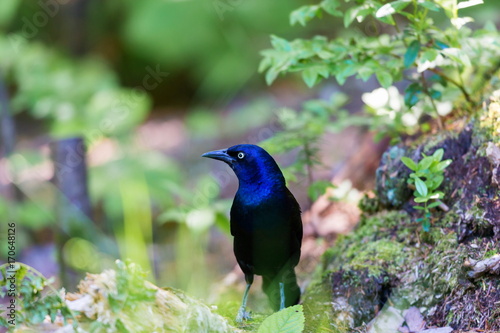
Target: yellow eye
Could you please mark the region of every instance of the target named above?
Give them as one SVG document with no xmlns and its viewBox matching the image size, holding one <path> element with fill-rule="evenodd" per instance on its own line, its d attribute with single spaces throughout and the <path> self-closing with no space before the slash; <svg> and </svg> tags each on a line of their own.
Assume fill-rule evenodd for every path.
<svg viewBox="0 0 500 333">
<path fill-rule="evenodd" d="M 246 155 L 242 152 L 239 152 L 237 156 L 239 159 L 243 159 L 245 156 Z"/>
</svg>

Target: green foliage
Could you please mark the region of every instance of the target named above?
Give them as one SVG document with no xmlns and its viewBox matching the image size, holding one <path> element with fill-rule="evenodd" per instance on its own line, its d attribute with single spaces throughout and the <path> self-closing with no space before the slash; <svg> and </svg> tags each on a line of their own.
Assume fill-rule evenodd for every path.
<svg viewBox="0 0 500 333">
<path fill-rule="evenodd" d="M 53 279 L 47 279 L 37 271 L 31 267 L 21 263 L 16 263 L 14 273 L 7 263 L 0 267 L 0 273 L 1 277 L 0 284 L 0 297 L 7 299 L 11 298 L 10 294 L 12 289 L 15 294 L 16 318 L 16 325 L 34 325 L 43 322 L 48 315 L 53 323 L 57 315 L 61 315 L 65 323 L 69 319 L 75 319 L 74 314 L 67 308 L 64 298 L 64 292 L 59 292 L 52 287 Z M 0 326 L 11 327 L 6 320 L 6 316 L 2 313 L 0 317 Z M 15 282 L 15 288 L 12 288 L 11 284 L 14 280 L 10 279 L 14 275 Z M 72 322 L 77 325 L 76 319 Z"/>
<path fill-rule="evenodd" d="M 226 214 L 230 207 L 230 202 L 218 199 L 220 188 L 214 178 L 208 176 L 197 179 L 194 187 L 196 191 L 189 189 L 176 189 L 175 193 L 181 194 L 179 202 L 181 203 L 170 207 L 159 215 L 158 219 L 160 223 L 170 222 L 185 223 L 189 230 L 197 234 L 202 234 L 215 224 L 223 231 L 229 234 L 229 221 Z"/>
<path fill-rule="evenodd" d="M 19 7 L 21 1 L 19 0 L 5 0 L 1 2 L 0 3 L 0 28 L 4 28 L 3 27 L 8 25 L 11 21 L 13 19 L 18 7 Z"/>
<path fill-rule="evenodd" d="M 146 288 L 144 282 L 148 274 L 142 270 L 141 267 L 129 261 L 123 262 L 117 259 L 116 263 L 117 267 L 116 274 L 116 293 L 112 293 L 108 295 L 108 299 L 111 309 L 115 314 L 125 310 L 133 310 L 135 306 L 141 302 L 146 301 L 155 301 L 156 289 Z"/>
<path fill-rule="evenodd" d="M 174 207 L 180 195 L 187 195 L 186 190 L 182 186 L 182 182 L 181 171 L 176 162 L 155 151 L 149 151 L 145 152 L 125 152 L 122 158 L 116 159 L 89 169 L 89 187 L 93 199 L 96 205 L 101 204 L 104 211 L 110 220 L 120 219 L 123 215 L 122 198 L 122 194 L 118 187 L 110 188 L 110 184 L 118 185 L 123 184 L 127 185 L 129 191 L 134 191 L 133 184 L 131 189 L 130 181 L 141 179 L 145 181 L 153 207 Z"/>
<path fill-rule="evenodd" d="M 29 188 L 28 198 L 14 205 L 5 198 L 0 197 L 0 213 L 3 212 L 2 216 L 7 216 L 12 220 L 32 230 L 36 230 L 53 224 L 55 220 L 55 213 L 52 207 L 54 199 L 50 183 L 43 184 L 38 180 L 44 177 L 36 170 L 36 166 L 46 165 L 49 161 L 38 152 L 26 150 L 19 150 L 18 152 L 7 159 L 6 170 L 12 179 L 18 186 L 21 190 Z"/>
<path fill-rule="evenodd" d="M 305 319 L 304 317 L 302 305 L 295 305 L 282 310 L 273 314 L 265 319 L 262 323 L 257 332 L 260 333 L 301 333 L 304 329 L 304 323 Z"/>
<path fill-rule="evenodd" d="M 425 206 L 414 206 L 415 209 L 423 211 L 424 216 L 419 219 L 423 224 L 424 231 L 429 231 L 431 219 L 431 214 L 430 209 L 438 206 L 443 203 L 439 200 L 444 197 L 444 193 L 437 190 L 444 180 L 444 169 L 450 165 L 453 160 L 450 159 L 442 161 L 444 151 L 442 148 L 435 151 L 433 155 L 429 156 L 422 153 L 423 158 L 417 163 L 407 157 L 402 157 L 401 160 L 407 167 L 413 171 L 409 176 L 408 183 L 415 185 L 414 198 L 415 203 L 423 203 Z"/>
<path fill-rule="evenodd" d="M 125 17 L 121 37 L 126 46 L 132 50 L 132 55 L 153 63 L 158 63 L 174 73 L 186 71 L 196 85 L 196 89 L 201 95 L 222 96 L 234 94 L 253 78 L 258 60 L 258 49 L 263 43 L 262 32 L 291 30 L 286 21 L 286 14 L 301 2 L 300 1 L 274 2 L 258 0 L 248 2 L 225 0 L 217 0 L 206 2 L 202 0 L 185 1 L 163 1 L 151 0 L 135 1 L 127 0 L 122 7 Z M 188 33 L 190 38 L 178 38 Z"/>
<path fill-rule="evenodd" d="M 316 166 L 320 164 L 317 155 L 318 150 L 317 145 L 319 139 L 327 132 L 337 131 L 342 126 L 349 121 L 347 111 L 340 109 L 348 101 L 346 96 L 342 94 L 335 94 L 328 100 L 311 100 L 303 104 L 303 109 L 299 112 L 291 109 L 285 108 L 279 112 L 278 117 L 282 130 L 276 133 L 270 138 L 260 143 L 270 154 L 280 154 L 293 152 L 297 152 L 297 157 L 294 163 L 283 169 L 286 179 L 293 181 L 299 181 L 306 177 L 309 187 L 308 194 L 313 201 L 320 195 L 324 193 L 326 188 L 334 186 L 330 183 L 328 186 L 325 181 L 313 182 L 312 169 Z"/>
<path fill-rule="evenodd" d="M 141 122 L 150 106 L 150 100 L 143 92 L 121 87 L 116 76 L 101 60 L 88 57 L 81 60 L 71 60 L 66 56 L 41 44 L 29 41 L 19 35 L 12 34 L 7 36 L 0 35 L 0 69 L 4 74 L 17 88 L 10 105 L 15 112 L 28 111 L 35 119 L 50 120 L 52 134 L 61 137 L 84 135 L 90 143 L 103 137 L 124 135 Z"/>
<path fill-rule="evenodd" d="M 329 189 L 335 186 L 330 181 L 326 180 L 317 180 L 319 181 L 315 181 L 309 186 L 308 190 L 308 194 L 309 198 L 313 201 L 315 201 Z"/>
<path fill-rule="evenodd" d="M 289 41 L 277 36 L 271 36 L 272 49 L 264 51 L 259 71 L 266 71 L 266 81 L 270 85 L 281 73 L 300 72 L 305 83 L 310 87 L 332 76 L 342 86 L 350 76 L 366 81 L 374 75 L 381 86 L 386 89 L 395 83 L 404 79 L 410 82 L 404 90 L 404 109 L 402 114 L 411 110 L 437 117 L 450 111 L 449 101 L 455 101 L 460 93 L 466 102 L 472 105 L 478 105 L 482 98 L 480 92 L 484 85 L 484 74 L 499 70 L 500 40 L 498 32 L 492 24 L 486 24 L 484 28 L 474 31 L 466 26 L 473 18 L 459 16 L 459 10 L 478 3 L 453 0 L 428 0 L 424 1 L 408 0 L 387 1 L 383 0 L 324 0 L 320 4 L 304 6 L 291 13 L 290 22 L 305 25 L 312 19 L 325 13 L 335 17 L 343 17 L 346 31 L 332 41 L 324 36 L 316 36 L 311 39 L 297 39 Z M 391 34 L 383 33 L 367 36 L 359 32 L 356 25 L 369 23 L 375 24 L 379 31 L 395 31 Z M 397 132 L 407 132 L 407 128 L 399 126 Z M 413 121 L 411 127 L 415 127 L 418 121 Z"/>
</svg>

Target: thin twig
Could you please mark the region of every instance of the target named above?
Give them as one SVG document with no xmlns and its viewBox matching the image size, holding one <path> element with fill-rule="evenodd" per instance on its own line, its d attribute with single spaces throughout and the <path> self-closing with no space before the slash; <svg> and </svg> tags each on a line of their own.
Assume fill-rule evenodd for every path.
<svg viewBox="0 0 500 333">
<path fill-rule="evenodd" d="M 442 211 L 447 212 L 449 211 L 449 207 L 441 201 L 437 201 L 439 202 L 438 208 L 439 207 Z"/>
<path fill-rule="evenodd" d="M 424 73 L 422 71 L 421 76 L 422 84 L 424 91 L 425 94 L 430 98 L 432 106 L 435 111 L 437 116 L 438 126 L 441 131 L 443 129 L 443 125 L 439 114 L 433 98 L 430 94 L 429 89 L 428 91 L 427 81 L 426 81 Z"/>
<path fill-rule="evenodd" d="M 474 105 L 474 103 L 470 96 L 462 85 L 455 80 L 446 75 L 443 71 L 437 68 L 429 68 L 430 71 L 440 76 L 447 81 L 453 84 L 459 88 L 467 101 L 470 105 Z"/>
</svg>

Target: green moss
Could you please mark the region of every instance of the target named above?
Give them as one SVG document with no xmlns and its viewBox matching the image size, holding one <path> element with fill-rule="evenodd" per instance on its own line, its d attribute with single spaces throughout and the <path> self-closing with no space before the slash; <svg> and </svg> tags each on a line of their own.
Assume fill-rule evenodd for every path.
<svg viewBox="0 0 500 333">
<path fill-rule="evenodd" d="M 370 275 L 374 276 L 378 276 L 387 271 L 391 271 L 396 267 L 403 263 L 405 256 L 407 256 L 404 245 L 396 241 L 386 240 L 384 239 L 366 243 L 349 248 L 345 255 L 350 262 L 344 266 L 344 269 L 354 269 L 356 270 L 367 269 Z"/>
<path fill-rule="evenodd" d="M 374 275 L 378 275 L 382 271 L 387 269 L 387 262 L 394 261 L 400 261 L 402 255 L 407 255 L 405 245 L 411 243 L 410 233 L 412 232 L 410 224 L 410 217 L 405 211 L 384 211 L 374 215 L 362 217 L 360 223 L 354 232 L 348 235 L 341 235 L 337 240 L 335 246 L 326 251 L 323 258 L 325 273 L 338 270 L 340 268 L 349 268 L 356 269 L 367 268 Z M 400 242 L 405 240 L 409 242 Z"/>
<path fill-rule="evenodd" d="M 437 229 L 440 230 L 433 235 L 437 239 L 439 233 L 439 240 L 436 241 L 433 247 L 427 246 L 422 246 L 414 257 L 408 258 L 408 261 L 404 264 L 405 268 L 404 272 L 401 276 L 402 283 L 394 290 L 391 300 L 401 308 L 407 308 L 410 306 L 416 306 L 428 310 L 442 299 L 447 294 L 452 290 L 457 287 L 459 279 L 466 277 L 461 271 L 463 262 L 467 256 L 468 252 L 465 246 L 458 244 L 455 232 L 447 232 L 443 229 Z"/>
<path fill-rule="evenodd" d="M 325 264 L 326 270 L 323 276 L 342 270 L 344 275 L 344 281 L 349 284 L 351 288 L 357 288 L 366 281 L 358 279 L 360 271 L 367 271 L 369 276 L 379 279 L 399 279 L 398 285 L 393 291 L 391 298 L 391 303 L 403 309 L 414 305 L 429 309 L 458 284 L 458 279 L 462 276 L 461 267 L 468 253 L 467 249 L 462 245 L 458 245 L 456 233 L 450 231 L 445 227 L 452 223 L 453 214 L 436 223 L 428 233 L 414 231 L 419 230 L 417 223 L 412 223 L 409 215 L 403 211 L 386 211 L 367 217 L 363 217 L 362 222 L 352 234 L 340 237 L 334 247 L 325 253 Z"/>
<path fill-rule="evenodd" d="M 486 252 L 485 252 L 483 256 L 483 259 L 486 259 L 498 254 L 499 253 L 498 250 L 490 250 Z"/>
<path fill-rule="evenodd" d="M 303 305 L 305 320 L 305 329 L 304 333 L 319 333 L 334 332 L 338 333 L 349 332 L 346 330 L 342 330 L 341 326 L 339 327 L 337 318 L 333 315 L 332 308 L 332 298 L 330 284 L 328 278 L 321 278 L 312 282 L 303 298 Z"/>
<path fill-rule="evenodd" d="M 379 199 L 376 197 L 372 198 L 365 194 L 361 199 L 359 202 L 358 206 L 362 212 L 373 214 L 377 212 L 381 209 L 381 205 Z"/>
</svg>

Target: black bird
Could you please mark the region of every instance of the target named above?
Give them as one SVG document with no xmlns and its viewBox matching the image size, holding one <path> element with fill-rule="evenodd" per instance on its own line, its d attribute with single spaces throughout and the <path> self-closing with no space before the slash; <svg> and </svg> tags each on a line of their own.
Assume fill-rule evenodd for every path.
<svg viewBox="0 0 500 333">
<path fill-rule="evenodd" d="M 295 274 L 294 267 L 299 263 L 301 243 L 303 234 L 300 206 L 286 186 L 285 179 L 275 160 L 263 149 L 255 145 L 241 144 L 226 149 L 207 152 L 201 156 L 223 161 L 232 168 L 239 180 L 239 187 L 234 199 L 230 213 L 230 227 L 231 233 L 234 237 L 234 253 L 240 267 L 245 275 L 245 279 L 247 284 L 241 306 L 236 319 L 239 323 L 250 316 L 245 311 L 248 293 L 254 278 L 254 274 L 263 276 L 263 290 L 267 295 L 274 310 L 280 309 L 299 303 L 300 291 Z"/>
</svg>

